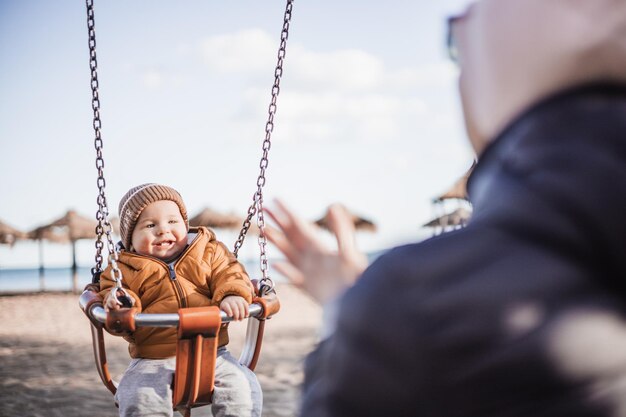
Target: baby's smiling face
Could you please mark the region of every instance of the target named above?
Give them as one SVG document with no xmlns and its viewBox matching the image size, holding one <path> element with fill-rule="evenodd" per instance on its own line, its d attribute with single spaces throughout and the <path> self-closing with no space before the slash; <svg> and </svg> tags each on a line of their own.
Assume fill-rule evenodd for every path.
<svg viewBox="0 0 626 417">
<path fill-rule="evenodd" d="M 178 206 L 175 202 L 167 200 L 162 200 L 149 204 L 141 213 L 131 236 L 132 248 L 136 253 L 154 257 L 164 261 L 173 259 L 179 255 L 185 248 L 187 244 L 187 226 L 181 214 Z"/>
</svg>

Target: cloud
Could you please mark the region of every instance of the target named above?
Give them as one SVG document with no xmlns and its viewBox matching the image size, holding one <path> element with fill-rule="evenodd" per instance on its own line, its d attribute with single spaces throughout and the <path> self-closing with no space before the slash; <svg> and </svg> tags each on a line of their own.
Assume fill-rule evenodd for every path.
<svg viewBox="0 0 626 417">
<path fill-rule="evenodd" d="M 259 29 L 250 29 L 235 33 L 213 36 L 202 40 L 200 50 L 204 63 L 208 68 L 221 72 L 231 72 L 246 73 L 262 71 L 266 72 L 276 63 L 277 40 L 273 39 L 269 34 Z"/>
<path fill-rule="evenodd" d="M 454 82 L 458 76 L 458 69 L 452 64 L 446 61 L 433 63 L 415 68 L 404 68 L 391 72 L 388 77 L 388 85 L 392 88 L 414 88 L 447 86 Z"/>
<path fill-rule="evenodd" d="M 392 140 L 400 138 L 407 123 L 411 123 L 417 118 L 427 118 L 427 106 L 420 98 L 399 96 L 374 92 L 368 93 L 357 93 L 341 91 L 325 91 L 317 92 L 292 89 L 283 93 L 279 99 L 277 121 L 280 126 L 276 140 L 291 141 L 348 141 L 353 140 L 369 142 L 373 141 Z M 263 89 L 250 89 L 243 96 L 244 102 L 242 106 L 249 110 L 232 116 L 237 119 L 237 125 L 243 128 L 246 124 L 255 124 L 264 119 L 267 112 L 268 92 Z"/>
<path fill-rule="evenodd" d="M 380 88 L 383 84 L 385 73 L 384 65 L 380 59 L 366 52 L 352 49 L 332 51 L 324 53 L 308 51 L 298 45 L 294 45 L 288 68 L 296 82 L 314 89 L 324 89 L 358 91 L 365 91 Z"/>
<path fill-rule="evenodd" d="M 154 90 L 160 88 L 163 84 L 163 75 L 158 71 L 154 70 L 150 70 L 143 74 L 142 78 L 142 82 L 145 87 L 150 90 Z"/>
<path fill-rule="evenodd" d="M 380 58 L 366 51 L 357 49 L 340 49 L 320 52 L 311 50 L 293 40 L 287 47 L 281 95 L 278 101 L 277 130 L 274 136 L 276 141 L 375 142 L 400 140 L 410 137 L 417 123 L 437 129 L 450 125 L 450 115 L 442 113 L 433 101 L 432 89 L 451 85 L 457 75 L 455 67 L 442 61 L 416 67 L 390 67 Z M 260 29 L 251 29 L 232 33 L 208 37 L 200 42 L 198 51 L 206 69 L 216 74 L 216 78 L 237 74 L 246 76 L 246 83 L 239 83 L 241 90 L 232 92 L 241 100 L 229 116 L 229 134 L 235 139 L 253 136 L 267 117 L 270 89 L 268 76 L 274 68 L 279 39 Z"/>
<path fill-rule="evenodd" d="M 326 89 L 352 89 L 361 90 L 379 86 L 384 77 L 384 66 L 379 59 L 363 51 L 353 49 L 324 52 L 316 52 L 308 50 L 301 45 L 294 43 L 288 44 L 285 60 L 285 69 L 299 85 L 317 88 L 321 86 Z M 251 29 L 234 33 L 209 37 L 201 42 L 201 52 L 203 60 L 208 68 L 219 72 L 252 73 L 266 74 L 276 65 L 277 59 L 278 38 L 270 36 L 267 32 L 257 29 Z"/>
<path fill-rule="evenodd" d="M 317 93 L 296 91 L 285 95 L 281 110 L 284 117 L 295 118 L 306 120 L 317 120 L 321 118 L 344 117 L 363 119 L 376 118 L 382 115 L 396 114 L 401 115 L 417 115 L 426 111 L 426 105 L 417 98 L 405 98 L 376 93 L 360 94 L 348 94 L 340 92 L 327 92 Z"/>
<path fill-rule="evenodd" d="M 354 49 L 346 49 L 323 52 L 312 51 L 297 43 L 292 43 L 287 46 L 285 62 L 285 72 L 289 77 L 291 82 L 302 88 L 314 90 L 369 91 L 374 90 L 411 88 L 446 84 L 456 77 L 456 71 L 453 65 L 446 62 L 436 63 L 416 68 L 387 68 L 381 59 L 365 51 Z M 278 43 L 278 39 L 259 29 L 250 29 L 234 33 L 214 36 L 202 40 L 200 49 L 203 61 L 209 69 L 222 73 L 241 73 L 265 75 L 275 66 Z"/>
<path fill-rule="evenodd" d="M 147 71 L 140 75 L 142 84 L 145 89 L 154 91 L 166 88 L 179 88 L 186 85 L 187 79 L 181 72 L 169 72 L 161 70 L 156 70 L 152 69 Z"/>
<path fill-rule="evenodd" d="M 457 73 L 455 67 L 443 61 L 417 66 L 394 67 L 386 64 L 380 57 L 360 49 L 340 49 L 325 51 L 314 51 L 292 40 L 287 49 L 281 95 L 278 101 L 277 124 L 281 125 L 274 135 L 277 141 L 377 142 L 406 139 L 418 125 L 421 131 L 440 132 L 453 123 L 455 119 L 438 102 L 439 93 L 452 85 Z M 266 119 L 270 96 L 271 76 L 275 64 L 279 39 L 260 29 L 249 29 L 241 31 L 207 37 L 195 44 L 180 44 L 172 51 L 171 64 L 164 68 L 150 69 L 141 74 L 142 86 L 151 91 L 168 89 L 190 98 L 198 94 L 198 85 L 193 80 L 201 76 L 205 87 L 208 81 L 219 83 L 224 79 L 236 100 L 222 107 L 224 135 L 236 140 L 257 136 Z M 185 64 L 198 58 L 203 68 Z"/>
</svg>

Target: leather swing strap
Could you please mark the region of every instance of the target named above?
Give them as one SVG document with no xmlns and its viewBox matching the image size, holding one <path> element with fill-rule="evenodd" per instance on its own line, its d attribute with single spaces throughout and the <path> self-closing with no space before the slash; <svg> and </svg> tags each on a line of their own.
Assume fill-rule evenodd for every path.
<svg viewBox="0 0 626 417">
<path fill-rule="evenodd" d="M 218 307 L 211 307 L 185 308 L 178 311 L 179 317 L 178 338 L 176 356 L 176 366 L 173 389 L 173 408 L 181 410 L 185 415 L 190 408 L 211 403 L 214 385 L 214 374 L 217 351 L 218 335 L 221 324 L 220 311 Z"/>
<path fill-rule="evenodd" d="M 92 342 L 94 354 L 95 364 L 99 375 L 103 383 L 112 394 L 116 393 L 117 388 L 108 369 L 108 367 L 103 332 L 103 325 L 94 318 L 90 313 L 93 307 L 98 306 L 102 307 L 102 299 L 94 288 L 93 283 L 86 286 L 81 298 L 80 305 L 84 306 L 83 311 L 89 319 L 91 323 Z"/>
<path fill-rule="evenodd" d="M 254 371 L 255 369 L 260 355 L 262 343 L 264 335 L 264 329 L 266 320 L 275 314 L 280 310 L 280 302 L 275 292 L 271 292 L 262 296 L 258 296 L 253 299 L 253 303 L 257 303 L 263 306 L 263 312 L 261 316 L 254 318 L 254 319 L 259 320 L 259 324 L 255 347 L 251 361 L 247 366 L 250 370 Z M 253 320 L 253 318 L 248 319 Z"/>
</svg>

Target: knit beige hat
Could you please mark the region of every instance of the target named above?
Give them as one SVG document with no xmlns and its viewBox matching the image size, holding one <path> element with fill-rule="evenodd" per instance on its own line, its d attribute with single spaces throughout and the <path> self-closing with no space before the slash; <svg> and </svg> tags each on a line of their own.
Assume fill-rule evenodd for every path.
<svg viewBox="0 0 626 417">
<path fill-rule="evenodd" d="M 156 201 L 167 200 L 175 202 L 178 206 L 182 216 L 188 229 L 189 228 L 186 208 L 181 196 L 177 191 L 170 187 L 153 183 L 147 183 L 131 188 L 122 198 L 119 204 L 120 232 L 122 243 L 126 249 L 130 249 L 132 234 L 141 213 L 148 205 Z"/>
</svg>

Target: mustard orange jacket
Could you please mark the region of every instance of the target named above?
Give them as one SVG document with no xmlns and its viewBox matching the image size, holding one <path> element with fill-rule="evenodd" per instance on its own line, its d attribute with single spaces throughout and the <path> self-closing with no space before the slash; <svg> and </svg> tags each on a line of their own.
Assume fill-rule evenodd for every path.
<svg viewBox="0 0 626 417">
<path fill-rule="evenodd" d="M 187 307 L 218 306 L 225 296 L 236 295 L 243 297 L 247 302 L 251 302 L 254 290 L 245 269 L 223 243 L 217 241 L 214 233 L 205 227 L 190 229 L 189 236 L 196 236 L 180 257 L 171 266 L 156 258 L 122 250 L 119 254 L 118 266 L 122 274 L 122 285 L 136 301 L 134 306 L 142 313 L 177 313 L 178 309 Z M 129 352 L 131 357 L 156 359 L 174 356 L 176 351 L 177 328 L 141 327 L 125 338 L 129 343 Z M 105 299 L 109 296 L 111 287 L 115 285 L 111 277 L 111 265 L 101 274 L 100 293 Z M 219 346 L 228 344 L 227 326 L 223 326 L 219 334 Z"/>
</svg>

